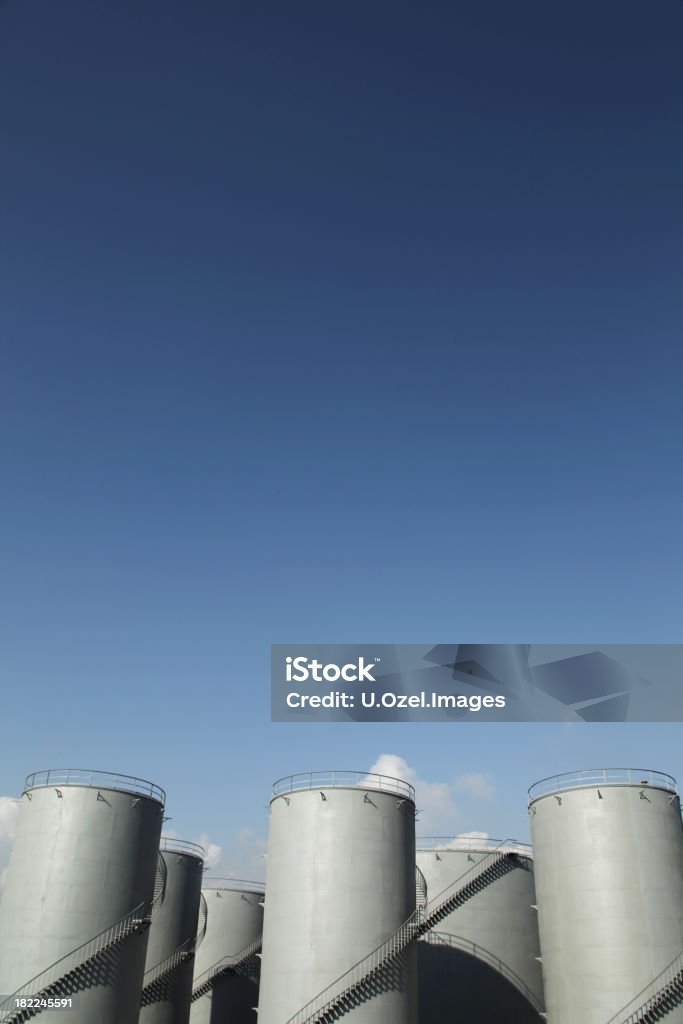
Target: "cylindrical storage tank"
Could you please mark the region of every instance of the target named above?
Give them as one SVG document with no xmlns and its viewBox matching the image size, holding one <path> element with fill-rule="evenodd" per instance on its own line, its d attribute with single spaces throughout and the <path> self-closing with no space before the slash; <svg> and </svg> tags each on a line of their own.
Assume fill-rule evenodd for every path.
<svg viewBox="0 0 683 1024">
<path fill-rule="evenodd" d="M 543 780 L 530 788 L 529 801 L 547 1018 L 551 1024 L 605 1024 L 643 991 L 683 949 L 683 833 L 680 804 L 675 780 L 666 774 L 642 769 L 601 769 L 569 773 Z M 666 1024 L 683 1024 L 683 1005 L 668 1013 Z"/>
<path fill-rule="evenodd" d="M 196 953 L 190 1024 L 255 1024 L 255 1009 L 258 999 L 257 983 L 263 923 L 264 887 L 262 883 L 231 879 L 205 878 L 202 891 L 205 902 L 205 926 L 204 935 Z"/>
<path fill-rule="evenodd" d="M 543 994 L 533 864 L 530 847 L 523 844 L 473 837 L 438 838 L 430 837 L 417 840 L 416 862 L 426 881 L 428 894 L 427 913 L 439 904 L 439 895 L 463 877 L 463 883 L 480 862 L 495 852 L 510 851 L 516 855 L 505 862 L 508 870 L 491 879 L 468 900 L 437 923 L 418 945 L 419 987 L 419 1018 L 432 1024 L 451 1024 L 452 1020 L 485 1021 L 489 1024 L 540 1024 L 543 1007 Z"/>
<path fill-rule="evenodd" d="M 305 773 L 277 781 L 271 802 L 264 929 L 258 1024 L 284 1024 L 300 1011 L 303 1022 L 321 1002 L 337 1001 L 342 991 L 351 988 L 343 1004 L 343 1020 L 349 1024 L 416 1024 L 416 943 L 409 942 L 369 977 L 367 957 L 394 935 L 416 910 L 414 790 L 407 782 L 379 775 L 343 771 Z M 346 973 L 363 961 L 350 977 Z"/>
<path fill-rule="evenodd" d="M 163 901 L 154 917 L 150 930 L 139 1020 L 140 1024 L 189 1024 L 195 949 L 203 873 L 204 850 L 196 844 L 162 836 L 160 848 L 165 867 L 165 892 Z"/>
<path fill-rule="evenodd" d="M 85 770 L 68 769 L 39 772 L 26 779 L 0 910 L 0 993 L 37 996 L 53 985 L 48 994 L 73 1000 L 68 1024 L 133 1024 L 137 1022 L 156 875 L 165 793 L 155 785 L 129 776 Z M 64 1011 L 45 1010 L 40 1013 L 41 1024 L 65 1024 Z M 13 1024 L 14 1017 L 0 1015 L 4 1024 Z M 0 1010 L 6 1013 L 14 1004 L 6 1001 Z"/>
</svg>

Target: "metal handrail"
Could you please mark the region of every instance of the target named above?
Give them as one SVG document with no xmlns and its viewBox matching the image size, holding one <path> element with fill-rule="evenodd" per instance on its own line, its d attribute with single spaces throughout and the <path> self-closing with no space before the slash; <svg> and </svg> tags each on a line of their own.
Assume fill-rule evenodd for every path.
<svg viewBox="0 0 683 1024">
<path fill-rule="evenodd" d="M 78 786 L 122 791 L 153 799 L 165 806 L 166 795 L 163 789 L 149 781 L 122 774 L 86 769 L 57 769 L 45 770 L 33 773 L 25 779 L 23 794 L 36 788 Z"/>
<path fill-rule="evenodd" d="M 516 853 L 511 847 L 515 840 L 506 839 L 500 841 L 498 845 L 486 853 L 483 857 L 450 883 L 431 900 L 428 909 L 428 918 L 437 915 L 444 904 L 462 887 L 458 884 L 467 878 L 466 884 L 475 879 L 481 872 L 477 869 L 481 868 L 485 871 L 493 864 L 500 860 L 503 855 Z"/>
<path fill-rule="evenodd" d="M 213 877 L 205 875 L 202 884 L 202 890 L 224 890 L 254 893 L 260 895 L 265 895 L 265 883 L 219 876 Z M 212 883 L 231 883 L 228 885 Z"/>
<path fill-rule="evenodd" d="M 643 989 L 635 996 L 615 1015 L 611 1018 L 608 1024 L 640 1024 L 647 1012 L 655 1007 L 665 989 L 676 980 L 678 975 L 683 975 L 683 952 L 681 952 Z"/>
<path fill-rule="evenodd" d="M 67 954 L 28 981 L 18 990 L 0 1004 L 0 1023 L 11 1024 L 20 1011 L 15 1004 L 18 999 L 28 999 L 45 992 L 59 983 L 65 975 L 75 970 L 107 948 L 117 943 L 143 926 L 149 924 L 152 902 L 144 901 L 134 908 L 131 912 L 111 926 Z"/>
<path fill-rule="evenodd" d="M 468 939 L 442 932 L 428 931 L 421 940 L 436 945 L 445 945 L 468 952 L 478 959 L 492 967 L 514 985 L 539 1014 L 543 1013 L 544 1007 L 534 992 L 520 976 L 502 960 L 484 948 Z"/>
<path fill-rule="evenodd" d="M 416 907 L 424 908 L 427 906 L 428 898 L 428 886 L 424 875 L 420 868 L 416 865 Z"/>
<path fill-rule="evenodd" d="M 665 773 L 656 770 L 632 768 L 617 768 L 613 769 L 589 769 L 564 773 L 548 777 L 532 785 L 528 792 L 528 800 L 529 804 L 540 797 L 565 790 L 598 786 L 629 786 L 640 787 L 647 786 L 678 794 L 678 786 L 675 778 Z"/>
<path fill-rule="evenodd" d="M 163 960 L 145 972 L 142 992 L 143 996 L 148 989 L 163 976 L 173 971 L 178 964 L 186 961 L 189 955 L 193 954 L 195 950 L 196 936 L 192 936 L 185 941 Z"/>
<path fill-rule="evenodd" d="M 235 954 L 229 954 L 223 957 L 206 970 L 193 981 L 192 997 L 193 1001 L 201 994 L 199 989 L 202 989 L 218 975 L 232 969 L 237 969 L 242 963 L 260 952 L 262 945 L 262 935 Z"/>
<path fill-rule="evenodd" d="M 378 969 L 388 960 L 399 954 L 412 940 L 427 932 L 440 917 L 440 913 L 448 902 L 507 854 L 495 849 L 456 879 L 439 894 L 435 903 L 426 910 L 418 906 L 397 931 L 324 989 L 288 1020 L 285 1024 L 312 1024 L 324 1013 L 331 1009 L 350 991 L 357 987 L 369 974 Z"/>
<path fill-rule="evenodd" d="M 208 919 L 208 909 L 207 902 L 202 892 L 200 895 L 200 902 L 198 916 L 197 927 L 196 944 L 195 949 L 199 948 L 206 934 Z"/>
<path fill-rule="evenodd" d="M 193 856 L 201 860 L 205 858 L 205 849 L 199 844 L 192 842 L 180 840 L 173 837 L 162 836 L 160 842 L 160 850 L 163 852 L 169 852 L 183 854 Z"/>
<path fill-rule="evenodd" d="M 151 903 L 151 911 L 153 916 L 163 902 L 165 897 L 168 872 L 167 866 L 161 852 L 157 856 L 157 868 L 154 885 L 152 902 Z"/>
<path fill-rule="evenodd" d="M 388 792 L 414 802 L 415 796 L 414 787 L 403 780 L 391 776 L 352 770 L 334 770 L 299 773 L 281 778 L 273 784 L 273 798 L 301 790 L 336 788 L 358 788 Z"/>
<path fill-rule="evenodd" d="M 495 838 L 467 836 L 435 837 L 429 836 L 416 838 L 416 851 L 430 851 L 445 852 L 456 851 L 487 852 L 491 849 L 500 847 L 501 842 L 508 842 L 511 852 L 517 852 L 521 855 L 532 856 L 532 845 L 512 840 L 505 841 Z"/>
</svg>

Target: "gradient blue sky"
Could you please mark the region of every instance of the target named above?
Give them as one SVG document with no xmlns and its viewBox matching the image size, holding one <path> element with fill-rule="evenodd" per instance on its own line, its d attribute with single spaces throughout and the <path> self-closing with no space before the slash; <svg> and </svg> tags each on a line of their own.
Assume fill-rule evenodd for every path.
<svg viewBox="0 0 683 1024">
<path fill-rule="evenodd" d="M 269 724 L 268 645 L 273 641 L 680 642 L 682 555 L 681 253 L 683 156 L 682 8 L 678 0 L 547 3 L 225 3 L 221 0 L 6 0 L 0 6 L 0 343 L 2 743 L 0 793 L 17 795 L 26 772 L 69 764 L 141 774 L 167 787 L 173 824 L 185 838 L 205 832 L 229 851 L 263 832 L 271 779 L 298 769 L 370 766 L 381 752 L 399 755 L 424 779 L 451 786 L 444 827 L 522 833 L 527 784 L 561 769 L 637 762 L 681 775 L 681 726 L 276 726 Z M 488 778 L 478 794 L 461 782 L 471 772 Z"/>
</svg>

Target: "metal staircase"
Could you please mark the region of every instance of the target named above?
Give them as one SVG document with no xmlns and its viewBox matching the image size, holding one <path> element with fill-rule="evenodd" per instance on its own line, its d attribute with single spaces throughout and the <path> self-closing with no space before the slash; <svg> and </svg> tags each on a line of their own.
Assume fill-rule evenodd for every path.
<svg viewBox="0 0 683 1024">
<path fill-rule="evenodd" d="M 152 911 L 154 912 L 162 904 L 165 897 L 168 870 L 164 857 L 160 851 L 157 860 L 157 870 L 152 900 Z"/>
<path fill-rule="evenodd" d="M 180 966 L 193 958 L 205 935 L 207 922 L 207 907 L 205 898 L 201 893 L 197 927 L 197 933 L 186 940 L 162 961 L 145 972 L 141 997 L 141 1006 L 154 1002 L 157 986 Z M 160 862 L 164 862 L 164 872 L 166 872 L 165 862 L 160 856 Z M 166 877 L 164 873 L 164 890 Z M 160 878 L 157 874 L 157 883 Z"/>
<path fill-rule="evenodd" d="M 141 903 L 120 920 L 55 962 L 24 985 L 0 1004 L 0 1024 L 22 1024 L 41 1012 L 41 1008 L 17 1007 L 17 1001 L 39 998 L 44 999 L 65 997 L 70 994 L 69 987 L 87 967 L 99 960 L 107 951 L 118 945 L 133 934 L 143 934 L 149 927 L 156 911 L 164 900 L 167 870 L 160 854 L 152 899 Z"/>
<path fill-rule="evenodd" d="M 422 909 L 426 908 L 428 899 L 428 892 L 426 880 L 424 875 L 418 866 L 416 864 L 416 907 Z"/>
<path fill-rule="evenodd" d="M 256 978 L 260 965 L 260 954 L 263 937 L 259 936 L 256 940 L 248 945 L 236 954 L 223 957 L 195 980 L 192 995 L 192 1003 L 200 998 L 212 989 L 215 983 L 219 978 L 228 974 L 236 973 L 251 979 Z"/>
<path fill-rule="evenodd" d="M 74 981 L 83 969 L 97 960 L 107 951 L 120 943 L 133 934 L 141 934 L 151 925 L 151 903 L 140 903 L 130 914 L 53 964 L 28 982 L 0 1005 L 0 1024 L 22 1024 L 41 1010 L 32 1008 L 17 1009 L 17 1001 L 22 999 L 59 997 L 67 995 L 69 982 Z"/>
<path fill-rule="evenodd" d="M 199 949 L 203 941 L 206 934 L 208 919 L 208 908 L 206 899 L 202 892 L 200 899 L 200 903 L 198 919 L 197 934 L 195 949 Z"/>
<path fill-rule="evenodd" d="M 395 933 L 320 993 L 289 1020 L 286 1024 L 329 1024 L 336 1019 L 340 1013 L 354 1006 L 354 998 L 365 983 L 376 976 L 414 940 L 420 938 L 451 913 L 493 882 L 516 866 L 518 855 L 509 848 L 510 840 L 505 840 L 439 894 L 430 908 L 419 906 Z"/>
<path fill-rule="evenodd" d="M 155 1001 L 155 993 L 159 983 L 172 974 L 182 964 L 194 958 L 197 938 L 193 936 L 184 942 L 165 959 L 145 973 L 143 981 L 143 987 L 141 995 L 141 1006 Z"/>
<path fill-rule="evenodd" d="M 431 931 L 422 937 L 422 941 L 435 945 L 445 946 L 466 952 L 495 969 L 497 973 L 506 978 L 527 1000 L 538 1014 L 540 1018 L 544 1016 L 544 1007 L 530 987 L 501 959 L 479 945 L 465 938 L 440 932 Z"/>
<path fill-rule="evenodd" d="M 669 1012 L 683 1003 L 683 951 L 644 989 L 639 993 L 608 1022 L 608 1024 L 653 1024 L 666 1018 Z"/>
</svg>

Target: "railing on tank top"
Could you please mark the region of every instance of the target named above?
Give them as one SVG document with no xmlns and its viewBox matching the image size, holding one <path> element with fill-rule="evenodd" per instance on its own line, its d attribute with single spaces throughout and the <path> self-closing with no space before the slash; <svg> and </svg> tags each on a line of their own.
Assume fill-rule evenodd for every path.
<svg viewBox="0 0 683 1024">
<path fill-rule="evenodd" d="M 299 773 L 281 778 L 273 784 L 273 796 L 276 797 L 302 790 L 333 788 L 366 788 L 373 791 L 387 792 L 404 799 L 408 799 L 414 802 L 415 796 L 414 787 L 403 780 L 382 774 L 352 770 L 330 770 Z"/>
<path fill-rule="evenodd" d="M 492 967 L 514 985 L 540 1015 L 543 1013 L 544 1007 L 533 991 L 520 976 L 501 959 L 481 946 L 468 939 L 440 932 L 428 931 L 421 940 L 433 945 L 448 946 L 468 953 Z"/>
<path fill-rule="evenodd" d="M 205 849 L 200 844 L 188 841 L 180 840 L 173 837 L 162 835 L 160 842 L 160 851 L 164 852 L 189 855 L 204 861 L 205 853 Z"/>
<path fill-rule="evenodd" d="M 205 875 L 202 884 L 202 890 L 211 891 L 231 891 L 255 895 L 265 896 L 265 883 L 228 877 L 217 876 L 213 877 Z"/>
<path fill-rule="evenodd" d="M 651 787 L 678 794 L 678 785 L 673 777 L 665 773 L 648 769 L 623 768 L 613 769 L 589 769 L 560 774 L 543 779 L 531 786 L 528 792 L 529 803 L 542 796 L 561 792 L 565 790 L 599 786 L 618 786 Z"/>
<path fill-rule="evenodd" d="M 312 1024 L 332 1009 L 371 974 L 377 971 L 388 961 L 394 958 L 414 940 L 428 931 L 440 918 L 440 913 L 448 902 L 493 866 L 507 856 L 515 855 L 503 848 L 513 840 L 506 840 L 456 879 L 439 894 L 428 909 L 418 907 L 395 933 L 360 960 L 311 1000 L 288 1020 L 285 1024 Z"/>
<path fill-rule="evenodd" d="M 78 786 L 107 789 L 130 793 L 139 797 L 148 797 L 165 805 L 166 795 L 163 789 L 147 780 L 120 774 L 87 769 L 54 769 L 36 772 L 28 776 L 25 780 L 23 794 L 37 788 Z"/>
<path fill-rule="evenodd" d="M 683 951 L 672 960 L 670 964 L 614 1016 L 610 1020 L 607 1024 L 638 1024 L 647 1019 L 646 1014 L 655 1008 L 657 1004 L 661 999 L 667 987 L 683 980 Z"/>
<path fill-rule="evenodd" d="M 501 852 L 502 843 L 506 843 L 508 851 L 518 853 L 531 859 L 533 857 L 531 845 L 512 840 L 503 840 L 486 836 L 458 835 L 445 837 L 425 836 L 415 838 L 417 852 L 433 852 L 437 853 L 446 852 L 488 852 L 493 849 L 497 849 Z"/>
</svg>

